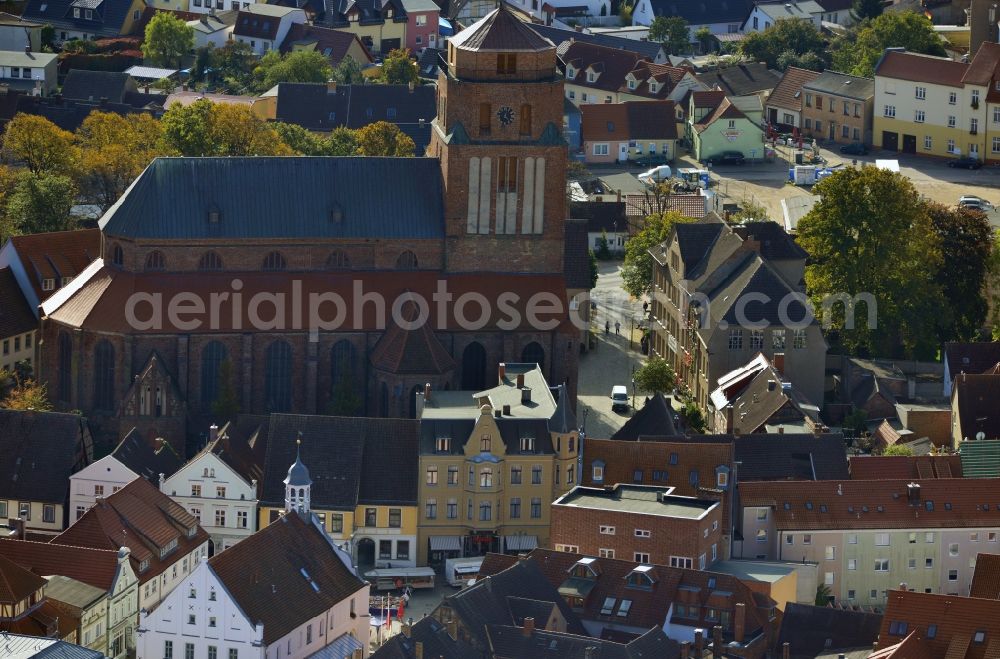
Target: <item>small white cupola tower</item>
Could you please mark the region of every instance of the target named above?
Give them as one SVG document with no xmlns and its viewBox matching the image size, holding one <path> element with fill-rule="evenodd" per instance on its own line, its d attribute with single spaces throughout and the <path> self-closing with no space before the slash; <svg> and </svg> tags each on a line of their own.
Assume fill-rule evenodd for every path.
<svg viewBox="0 0 1000 659">
<path fill-rule="evenodd" d="M 297 449 L 296 459 L 289 469 L 284 483 L 286 487 L 285 502 L 285 508 L 286 514 L 295 511 L 304 514 L 310 513 L 311 487 L 312 482 L 307 468 L 303 463 L 300 456 L 302 437 L 301 431 L 296 439 Z"/>
</svg>

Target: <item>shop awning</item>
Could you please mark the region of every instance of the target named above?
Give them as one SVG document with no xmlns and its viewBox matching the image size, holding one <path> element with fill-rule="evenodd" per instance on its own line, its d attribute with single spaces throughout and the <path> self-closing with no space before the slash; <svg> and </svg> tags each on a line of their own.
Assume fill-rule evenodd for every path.
<svg viewBox="0 0 1000 659">
<path fill-rule="evenodd" d="M 430 551 L 461 551 L 461 539 L 457 536 L 430 536 Z"/>
<path fill-rule="evenodd" d="M 506 551 L 530 551 L 538 547 L 538 541 L 537 536 L 531 535 L 507 535 L 505 538 L 505 545 Z"/>
</svg>

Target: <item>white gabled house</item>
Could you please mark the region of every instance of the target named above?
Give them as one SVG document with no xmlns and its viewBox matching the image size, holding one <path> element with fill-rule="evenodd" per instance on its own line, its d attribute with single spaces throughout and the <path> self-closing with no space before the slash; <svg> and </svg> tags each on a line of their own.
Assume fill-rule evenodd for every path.
<svg viewBox="0 0 1000 659">
<path fill-rule="evenodd" d="M 96 503 L 97 499 L 109 496 L 134 480 L 141 477 L 153 484 L 158 483 L 160 474 L 171 475 L 183 462 L 169 444 L 159 439 L 152 443 L 143 438 L 134 428 L 122 440 L 113 452 L 70 476 L 70 524 L 79 519 Z"/>
<path fill-rule="evenodd" d="M 261 427 L 254 429 L 247 438 L 235 424 L 228 424 L 220 430 L 214 426 L 210 430 L 209 441 L 205 448 L 173 474 L 160 482 L 160 489 L 194 516 L 211 537 L 210 554 L 217 553 L 252 535 L 257 529 L 258 481 L 263 471 L 264 450 Z"/>
<path fill-rule="evenodd" d="M 337 547 L 308 508 L 309 497 L 308 472 L 298 459 L 286 478 L 286 512 L 278 521 L 204 562 L 152 612 L 143 613 L 138 630 L 137 659 L 304 659 L 322 650 L 326 659 L 356 659 L 368 655 L 368 618 L 369 584 L 357 576 L 349 555 Z"/>
</svg>

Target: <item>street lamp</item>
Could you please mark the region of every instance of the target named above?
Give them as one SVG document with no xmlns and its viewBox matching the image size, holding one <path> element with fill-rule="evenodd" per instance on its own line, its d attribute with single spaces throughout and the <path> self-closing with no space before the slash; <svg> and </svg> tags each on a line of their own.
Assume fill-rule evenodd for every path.
<svg viewBox="0 0 1000 659">
<path fill-rule="evenodd" d="M 634 413 L 635 407 L 635 391 L 636 385 L 634 376 L 636 370 L 636 366 L 634 363 L 631 368 L 632 399 L 631 404 Z"/>
</svg>

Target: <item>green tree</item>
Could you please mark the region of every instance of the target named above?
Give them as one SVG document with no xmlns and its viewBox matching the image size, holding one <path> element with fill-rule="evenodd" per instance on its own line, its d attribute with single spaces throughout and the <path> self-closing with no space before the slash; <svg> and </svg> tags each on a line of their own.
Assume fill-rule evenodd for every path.
<svg viewBox="0 0 1000 659">
<path fill-rule="evenodd" d="M 942 264 L 936 273 L 935 280 L 942 293 L 945 303 L 937 313 L 938 328 L 938 343 L 974 340 L 986 321 L 988 309 L 987 286 L 990 261 L 994 248 L 994 235 L 985 213 L 976 210 L 948 207 L 935 203 L 927 203 L 933 229 L 940 241 Z"/>
<path fill-rule="evenodd" d="M 414 155 L 415 146 L 414 141 L 394 124 L 383 121 L 379 121 L 367 125 L 355 131 L 358 146 L 357 151 L 359 155 L 393 157 L 408 157 Z"/>
<path fill-rule="evenodd" d="M 687 400 L 680 411 L 680 415 L 690 431 L 700 434 L 705 433 L 707 429 L 707 421 L 704 413 L 698 405 L 692 400 Z"/>
<path fill-rule="evenodd" d="M 806 61 L 813 62 L 817 58 L 825 63 L 826 46 L 823 36 L 812 22 L 796 20 L 782 20 L 760 32 L 750 32 L 740 43 L 739 51 L 745 59 L 756 62 L 766 62 L 769 68 L 779 68 L 779 58 L 783 57 L 786 64 L 793 55 L 795 59 L 792 65 L 796 65 L 808 52 L 813 55 Z"/>
<path fill-rule="evenodd" d="M 342 126 L 332 131 L 325 141 L 325 146 L 328 155 L 335 156 L 348 156 L 357 155 L 358 151 L 358 141 L 357 132 Z"/>
<path fill-rule="evenodd" d="M 310 156 L 319 156 L 330 155 L 328 141 L 318 136 L 314 133 L 298 125 L 281 122 L 274 122 L 269 124 L 287 146 L 293 151 L 298 154 Z"/>
<path fill-rule="evenodd" d="M 689 53 L 691 49 L 691 41 L 688 23 L 682 18 L 675 16 L 668 17 L 658 16 L 652 21 L 649 27 L 648 40 L 663 44 L 669 54 L 682 54 Z"/>
<path fill-rule="evenodd" d="M 648 250 L 666 241 L 674 224 L 694 221 L 676 211 L 651 214 L 645 220 L 642 228 L 626 242 L 624 263 L 622 269 L 623 288 L 634 297 L 639 298 L 650 290 L 652 281 L 653 259 Z"/>
<path fill-rule="evenodd" d="M 991 252 L 987 264 L 987 281 L 985 287 L 990 309 L 988 323 L 991 329 L 992 339 L 1000 342 L 1000 229 L 994 231 Z"/>
<path fill-rule="evenodd" d="M 830 603 L 832 594 L 830 588 L 825 584 L 818 584 L 814 603 L 816 607 L 827 607 Z"/>
<path fill-rule="evenodd" d="M 622 27 L 627 27 L 632 25 L 634 7 L 631 5 L 623 3 L 619 12 L 619 22 Z"/>
<path fill-rule="evenodd" d="M 410 83 L 419 84 L 419 74 L 416 65 L 412 60 L 408 49 L 394 49 L 385 58 L 379 73 L 379 81 L 388 84 L 406 84 Z"/>
<path fill-rule="evenodd" d="M 151 87 L 164 94 L 170 94 L 177 86 L 176 82 L 168 78 L 161 78 L 153 83 Z"/>
<path fill-rule="evenodd" d="M 733 224 L 741 224 L 754 221 L 767 221 L 770 219 L 767 209 L 753 198 L 746 198 L 740 202 L 740 207 L 738 211 L 729 217 L 729 221 Z"/>
<path fill-rule="evenodd" d="M 331 79 L 339 85 L 364 84 L 364 78 L 360 64 L 352 56 L 346 56 L 332 69 Z"/>
<path fill-rule="evenodd" d="M 590 291 L 596 287 L 599 277 L 599 269 L 597 259 L 593 250 L 588 250 L 590 278 Z"/>
<path fill-rule="evenodd" d="M 222 47 L 213 52 L 215 59 L 215 67 L 214 78 L 221 83 L 221 90 L 229 93 L 240 94 L 249 91 L 253 82 L 253 71 L 257 64 L 257 60 L 248 44 L 240 41 L 230 40 Z"/>
<path fill-rule="evenodd" d="M 934 231 L 928 211 L 909 179 L 897 173 L 874 167 L 842 169 L 818 183 L 813 190 L 821 198 L 798 225 L 798 242 L 809 254 L 806 282 L 817 316 L 838 333 L 842 346 L 852 354 L 868 356 L 931 358 L 937 351 L 936 317 L 941 301 L 940 290 L 934 278 L 941 263 L 940 240 Z M 824 302 L 845 295 L 851 300 L 824 307 Z M 857 302 L 868 295 L 872 302 Z"/>
<path fill-rule="evenodd" d="M 851 15 L 855 21 L 860 22 L 865 20 L 874 19 L 882 15 L 884 10 L 884 0 L 854 0 L 851 10 Z"/>
<path fill-rule="evenodd" d="M 51 411 L 53 408 L 48 398 L 46 386 L 31 379 L 22 379 L 14 375 L 14 384 L 0 401 L 0 408 L 18 410 Z M 3 370 L 0 375 L 8 373 Z"/>
<path fill-rule="evenodd" d="M 43 50 L 47 52 L 54 52 L 55 46 L 55 38 L 56 32 L 54 27 L 50 24 L 46 24 L 42 26 L 40 34 L 40 39 Z"/>
<path fill-rule="evenodd" d="M 76 190 L 72 181 L 68 177 L 55 174 L 23 172 L 18 178 L 13 192 L 7 204 L 7 214 L 17 233 L 24 234 L 71 230 L 75 224 L 70 214 L 76 195 Z"/>
<path fill-rule="evenodd" d="M 170 12 L 157 12 L 150 20 L 145 29 L 144 38 L 141 48 L 144 59 L 149 61 L 158 66 L 173 66 L 180 67 L 183 57 L 194 49 L 194 29 Z"/>
<path fill-rule="evenodd" d="M 240 412 L 240 404 L 234 383 L 232 363 L 228 359 L 220 362 L 218 378 L 218 396 L 212 404 L 213 415 L 220 421 L 230 421 Z"/>
<path fill-rule="evenodd" d="M 320 51 L 295 51 L 282 55 L 278 51 L 272 50 L 262 57 L 254 72 L 256 91 L 266 91 L 281 82 L 316 83 L 326 83 L 330 78 L 333 71 L 327 59 Z"/>
<path fill-rule="evenodd" d="M 212 131 L 211 122 L 214 104 L 205 99 L 200 99 L 187 106 L 175 104 L 166 111 L 161 119 L 165 147 L 184 156 L 198 156 L 213 155 L 214 145 L 212 141 Z"/>
<path fill-rule="evenodd" d="M 713 47 L 714 38 L 710 29 L 706 26 L 701 26 L 695 33 L 695 38 L 701 49 L 701 53 L 708 53 L 715 49 Z"/>
<path fill-rule="evenodd" d="M 71 174 L 77 165 L 78 154 L 74 142 L 73 134 L 58 127 L 47 119 L 37 115 L 18 114 L 8 123 L 3 139 L 3 150 L 5 158 L 16 163 L 22 163 L 33 173 Z"/>
<path fill-rule="evenodd" d="M 894 444 L 889 446 L 888 446 L 882 451 L 881 455 L 886 456 L 913 456 L 914 454 L 912 448 L 904 444 Z"/>
<path fill-rule="evenodd" d="M 862 23 L 852 28 L 842 37 L 836 40 L 833 49 L 833 68 L 856 76 L 873 77 L 875 66 L 887 47 L 902 47 L 911 52 L 942 56 L 946 54 L 941 39 L 935 31 L 931 21 L 921 14 L 911 11 L 893 11 L 881 15 L 870 21 Z"/>
<path fill-rule="evenodd" d="M 117 201 L 128 187 L 157 155 L 168 155 L 162 149 L 162 127 L 159 121 L 147 114 L 118 115 L 114 113 L 92 112 L 77 130 L 76 135 L 81 154 L 79 183 L 82 195 L 88 202 L 100 206 L 104 211 Z"/>
<path fill-rule="evenodd" d="M 598 239 L 596 248 L 594 252 L 596 258 L 602 260 L 608 260 L 611 258 L 611 254 L 606 230 L 602 230 L 601 235 Z"/>
<path fill-rule="evenodd" d="M 265 156 L 290 155 L 293 151 L 282 140 L 278 133 L 252 111 L 247 105 L 215 104 L 206 99 L 200 99 L 187 106 L 176 104 L 165 113 L 162 119 L 164 148 L 185 156 Z"/>
<path fill-rule="evenodd" d="M 646 393 L 655 393 L 668 394 L 676 387 L 676 374 L 670 365 L 663 359 L 659 357 L 652 357 L 634 373 L 634 383 L 637 388 Z"/>
</svg>

